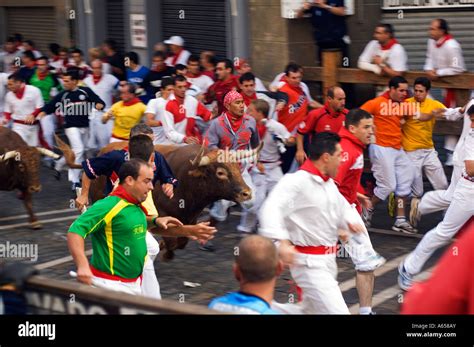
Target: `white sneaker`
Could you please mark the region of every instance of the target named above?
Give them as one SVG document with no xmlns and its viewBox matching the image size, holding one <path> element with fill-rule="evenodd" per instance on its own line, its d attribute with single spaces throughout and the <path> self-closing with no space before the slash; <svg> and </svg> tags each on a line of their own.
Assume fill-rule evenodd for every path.
<svg viewBox="0 0 474 347">
<path fill-rule="evenodd" d="M 415 234 L 419 231 L 418 230 L 414 228 L 411 224 L 406 221 L 400 222 L 396 221 L 394 225 L 392 226 L 392 230 L 408 234 Z"/>
</svg>

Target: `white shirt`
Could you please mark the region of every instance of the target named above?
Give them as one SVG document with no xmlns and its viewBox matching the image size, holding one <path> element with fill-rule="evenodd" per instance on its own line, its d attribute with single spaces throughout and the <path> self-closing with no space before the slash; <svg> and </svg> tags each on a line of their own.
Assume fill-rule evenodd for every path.
<svg viewBox="0 0 474 347">
<path fill-rule="evenodd" d="M 154 115 L 154 119 L 163 123 L 163 117 L 165 110 L 166 104 L 168 100 L 161 97 L 158 98 L 152 99 L 148 102 L 147 107 L 145 113 L 149 113 Z M 170 145 L 175 144 L 169 140 L 166 136 L 162 125 L 157 127 L 152 127 L 154 134 L 154 144 L 165 145 Z"/>
<path fill-rule="evenodd" d="M 472 100 L 466 106 L 464 114 L 459 113 L 460 108 L 450 109 L 449 107 L 446 111 L 445 116 L 447 120 L 455 121 L 463 117 L 463 127 L 462 132 L 454 150 L 453 155 L 453 165 L 460 167 L 464 167 L 465 148 L 464 144 L 468 135 L 471 130 L 471 121 L 469 115 L 467 115 L 467 111 L 474 103 L 474 99 L 470 99 Z"/>
<path fill-rule="evenodd" d="M 435 70 L 437 75 L 442 76 L 446 76 L 460 74 L 466 70 L 461 45 L 454 39 L 450 39 L 444 42 L 441 47 L 436 47 L 436 42 L 432 39 L 428 39 L 426 58 L 424 69 L 426 71 Z"/>
<path fill-rule="evenodd" d="M 19 120 L 24 121 L 28 115 L 30 115 L 37 109 L 43 108 L 44 104 L 41 92 L 38 88 L 30 85 L 26 85 L 22 98 L 20 100 L 14 93 L 10 91 L 6 94 L 5 101 L 4 112 L 11 113 L 11 118 L 14 120 Z"/>
<path fill-rule="evenodd" d="M 117 88 L 119 84 L 119 80 L 114 76 L 110 74 L 104 74 L 101 78 L 97 84 L 95 83 L 92 75 L 88 75 L 83 81 L 86 86 L 88 87 L 103 100 L 106 104 L 104 111 L 107 111 L 112 106 L 113 102 L 113 92 Z"/>
<path fill-rule="evenodd" d="M 186 50 L 182 50 L 179 55 L 178 59 L 177 60 L 174 64 L 172 63 L 174 58 L 173 56 L 169 57 L 165 60 L 165 64 L 168 66 L 174 67 L 175 65 L 180 64 L 185 65 L 186 67 L 189 58 L 191 55 L 191 53 L 190 52 Z"/>
<path fill-rule="evenodd" d="M 408 71 L 407 62 L 407 55 L 405 50 L 401 44 L 395 43 L 391 48 L 387 50 L 383 50 L 380 44 L 377 40 L 371 40 L 367 45 L 362 53 L 359 57 L 358 62 L 358 68 L 364 70 L 373 72 L 377 74 L 380 74 L 382 70 L 378 65 L 372 63 L 374 57 L 378 55 L 378 56 L 382 57 L 384 63 L 388 65 L 392 69 L 396 71 Z"/>
<path fill-rule="evenodd" d="M 466 161 L 474 161 L 474 130 L 472 127 L 465 138 L 464 147 L 464 156 L 463 160 Z M 464 164 L 463 171 L 463 175 L 468 176 L 465 165 Z"/>
<path fill-rule="evenodd" d="M 262 149 L 260 153 L 260 160 L 265 162 L 272 163 L 279 165 L 280 157 L 280 153 L 279 149 L 283 142 L 291 137 L 291 135 L 285 126 L 277 121 L 273 119 L 267 119 L 265 122 L 265 126 L 267 130 L 262 140 L 264 144 Z"/>
<path fill-rule="evenodd" d="M 301 246 L 335 246 L 338 239 L 338 228 L 347 229 L 347 222 L 356 223 L 357 217 L 348 202 L 339 192 L 337 187 L 332 179 L 324 182 L 322 178 L 303 170 L 298 170 L 297 172 L 285 175 L 274 188 L 262 206 L 260 213 L 260 226 L 259 233 L 272 239 L 285 240 L 290 240 L 293 244 Z"/>
<path fill-rule="evenodd" d="M 196 86 L 200 89 L 200 93 L 206 93 L 211 85 L 215 82 L 208 76 L 202 74 L 198 77 L 192 77 L 186 76 L 186 78 L 192 85 Z"/>
<path fill-rule="evenodd" d="M 267 91 L 267 89 L 264 85 L 262 81 L 257 77 L 255 77 L 255 87 L 256 91 Z"/>
<path fill-rule="evenodd" d="M 166 136 L 168 140 L 172 142 L 172 144 L 183 144 L 186 136 L 186 128 L 189 117 L 190 118 L 198 119 L 197 112 L 199 101 L 195 98 L 189 95 L 185 95 L 182 112 L 186 115 L 180 122 L 176 122 L 173 114 L 165 109 L 162 115 L 162 119 L 163 129 Z M 174 96 L 169 98 L 170 100 L 174 99 Z"/>
<path fill-rule="evenodd" d="M 3 118 L 3 112 L 5 100 L 5 96 L 7 91 L 7 86 L 8 78 L 9 74 L 3 72 L 1 73 L 0 74 L 0 120 L 2 116 Z"/>
<path fill-rule="evenodd" d="M 270 86 L 271 89 L 279 89 L 283 86 L 285 82 L 281 80 L 285 74 L 284 72 L 279 74 L 278 74 L 271 83 Z M 314 100 L 311 95 L 308 87 L 306 83 L 302 82 L 301 81 L 300 85 L 308 100 L 308 102 L 313 102 Z M 260 89 L 255 89 L 258 90 Z"/>
</svg>

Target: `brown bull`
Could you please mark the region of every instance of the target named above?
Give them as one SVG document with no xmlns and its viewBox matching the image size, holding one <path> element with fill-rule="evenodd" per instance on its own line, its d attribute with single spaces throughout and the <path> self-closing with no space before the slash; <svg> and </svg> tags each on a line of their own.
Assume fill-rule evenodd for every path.
<svg viewBox="0 0 474 347">
<path fill-rule="evenodd" d="M 171 216 L 179 219 L 185 224 L 195 224 L 199 216 L 206 206 L 221 199 L 229 200 L 240 203 L 251 199 L 252 194 L 251 190 L 243 180 L 238 163 L 230 163 L 218 158 L 224 158 L 222 150 L 211 150 L 197 145 L 175 146 L 155 145 L 155 150 L 163 155 L 169 164 L 175 176 L 178 180 L 178 185 L 175 189 L 173 199 L 166 197 L 158 183 L 153 192 L 153 199 L 160 216 Z M 163 259 L 172 259 L 175 250 L 184 248 L 187 243 L 187 238 L 179 238 L 163 237 L 165 249 L 161 251 Z M 90 195 L 92 202 L 104 197 L 105 176 L 92 182 L 90 189 Z M 101 150 L 100 154 L 122 149 L 126 146 L 128 142 L 116 142 L 108 145 Z M 241 153 L 237 157 L 245 157 L 256 156 L 260 150 L 261 145 L 258 149 Z M 70 155 L 66 145 L 62 144 L 58 147 L 64 152 L 66 159 Z"/>
<path fill-rule="evenodd" d="M 43 148 L 29 147 L 17 133 L 5 127 L 0 127 L 0 190 L 10 191 L 17 189 L 22 193 L 24 204 L 29 216 L 29 221 L 32 228 L 37 229 L 42 227 L 33 211 L 32 204 L 32 193 L 41 191 L 41 185 L 39 177 L 40 162 L 41 154 L 57 159 L 61 156 Z"/>
</svg>

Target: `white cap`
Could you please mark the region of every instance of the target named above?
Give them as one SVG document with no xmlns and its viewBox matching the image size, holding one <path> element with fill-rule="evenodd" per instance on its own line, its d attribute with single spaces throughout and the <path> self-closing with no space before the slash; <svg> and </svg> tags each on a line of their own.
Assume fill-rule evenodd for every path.
<svg viewBox="0 0 474 347">
<path fill-rule="evenodd" d="M 174 45 L 179 46 L 184 46 L 184 39 L 182 37 L 178 36 L 172 36 L 171 38 L 163 42 L 166 44 Z"/>
</svg>

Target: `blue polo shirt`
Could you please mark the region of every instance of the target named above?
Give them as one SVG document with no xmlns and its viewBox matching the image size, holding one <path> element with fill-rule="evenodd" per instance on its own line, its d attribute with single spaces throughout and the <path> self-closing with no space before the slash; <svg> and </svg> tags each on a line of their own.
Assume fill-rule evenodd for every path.
<svg viewBox="0 0 474 347">
<path fill-rule="evenodd" d="M 233 292 L 223 296 L 212 300 L 208 307 L 211 309 L 223 312 L 238 314 L 261 314 L 265 315 L 272 314 L 278 314 L 277 312 L 271 309 L 269 304 L 261 298 L 257 296 L 244 293 L 240 292 Z"/>
</svg>

